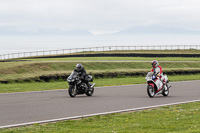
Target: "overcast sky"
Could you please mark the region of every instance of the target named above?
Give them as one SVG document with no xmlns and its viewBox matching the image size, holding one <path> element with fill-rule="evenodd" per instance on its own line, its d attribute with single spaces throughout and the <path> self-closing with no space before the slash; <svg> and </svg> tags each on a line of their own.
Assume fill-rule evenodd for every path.
<svg viewBox="0 0 200 133">
<path fill-rule="evenodd" d="M 172 27 L 176 27 L 185 29 L 196 30 L 200 30 L 200 0 L 0 0 L 0 30 L 12 30 L 22 32 L 27 31 L 36 32 L 41 29 L 59 29 L 65 31 L 76 29 L 82 29 L 87 30 L 95 34 L 99 34 L 108 33 L 119 31 L 125 29 L 129 27 L 140 26 L 155 25 L 157 24 Z"/>
</svg>

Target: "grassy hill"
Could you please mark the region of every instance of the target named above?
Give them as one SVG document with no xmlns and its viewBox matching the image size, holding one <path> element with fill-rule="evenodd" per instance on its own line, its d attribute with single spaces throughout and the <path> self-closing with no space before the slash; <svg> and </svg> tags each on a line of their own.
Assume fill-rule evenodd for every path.
<svg viewBox="0 0 200 133">
<path fill-rule="evenodd" d="M 32 78 L 33 79 L 37 79 L 41 76 L 46 76 L 46 77 L 54 75 L 61 76 L 69 75 L 74 69 L 77 63 L 82 63 L 88 73 L 95 75 L 101 74 L 105 74 L 112 73 L 116 73 L 120 76 L 120 73 L 146 73 L 151 70 L 151 61 L 155 59 L 158 60 L 163 69 L 164 72 L 189 71 L 200 71 L 200 58 L 183 58 L 179 57 L 157 58 L 132 57 L 72 57 L 70 58 L 54 58 L 30 59 L 26 59 L 10 62 L 0 62 L 0 81 L 9 80 L 18 80 L 22 79 L 24 80 Z"/>
</svg>

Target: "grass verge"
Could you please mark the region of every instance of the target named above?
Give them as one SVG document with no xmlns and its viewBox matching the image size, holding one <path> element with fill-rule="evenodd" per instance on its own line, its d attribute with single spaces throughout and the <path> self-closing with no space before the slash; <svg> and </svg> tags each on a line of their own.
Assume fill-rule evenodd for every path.
<svg viewBox="0 0 200 133">
<path fill-rule="evenodd" d="M 68 84 L 67 81 L 61 81 L 59 82 L 41 82 L 23 83 L 16 83 L 4 84 L 0 84 L 0 93 L 7 93 L 18 92 L 35 91 L 52 90 L 63 89 L 68 88 Z M 93 81 L 97 84 L 95 85 L 96 87 L 109 86 L 127 85 L 140 84 L 146 84 L 145 77 L 139 77 L 133 77 L 115 78 L 97 79 L 96 79 Z M 168 76 L 168 77 L 172 82 L 177 81 L 181 81 L 196 80 L 200 80 L 200 74 L 196 74 L 198 75 L 186 75 Z"/>
<path fill-rule="evenodd" d="M 103 132 L 118 133 L 124 132 L 139 133 L 159 133 L 163 132 L 184 133 L 200 133 L 200 102 L 196 102 L 192 103 L 177 105 L 169 106 L 158 108 L 150 109 L 142 111 L 134 112 L 110 114 L 109 115 L 97 116 L 86 118 L 79 120 L 69 120 L 55 123 L 43 124 L 36 124 L 32 126 L 20 127 L 19 128 L 1 129 L 0 132 L 4 133 L 11 132 L 20 133 L 24 132 L 28 133 L 33 132 L 43 132 L 47 133 L 52 132 L 56 133 L 67 132 L 80 132 L 84 133 L 95 132 L 99 133 Z"/>
<path fill-rule="evenodd" d="M 0 62 L 0 81 L 3 82 L 24 82 L 22 81 L 30 82 L 33 80 L 43 80 L 41 81 L 56 80 L 61 78 L 66 80 L 66 75 L 69 75 L 74 68 L 77 63 L 82 63 L 87 71 L 87 73 L 98 74 L 103 74 L 112 72 L 113 73 L 118 73 L 125 72 L 132 73 L 138 71 L 138 72 L 151 70 L 151 61 L 155 59 L 159 61 L 160 65 L 163 67 L 163 71 L 173 70 L 174 72 L 178 71 L 199 70 L 200 66 L 200 58 L 196 58 L 174 57 L 158 57 L 154 58 L 150 57 L 71 57 L 67 58 L 47 58 L 25 59 L 19 59 L 18 61 L 8 62 Z M 198 51 L 188 50 L 191 52 L 200 52 Z M 40 79 L 41 76 L 47 78 L 43 79 Z M 182 52 L 178 50 L 173 52 L 180 52 Z M 138 51 L 141 52 L 143 51 Z M 188 51 L 183 51 L 186 52 Z"/>
<path fill-rule="evenodd" d="M 12 64 L 10 67 L 9 64 L 4 64 L 4 66 L 0 68 L 0 80 L 3 81 L 20 79 L 35 78 L 40 76 L 59 75 L 70 74 L 75 67 L 75 65 L 80 62 L 41 62 L 37 63 L 31 62 L 26 62 L 26 64 L 22 63 L 15 66 L 17 64 Z M 83 66 L 84 66 L 88 73 L 96 73 L 105 72 L 103 73 L 110 72 L 125 72 L 142 70 L 146 71 L 147 70 L 151 70 L 151 66 L 150 61 L 144 61 L 146 62 L 140 61 L 136 62 L 132 61 L 128 62 L 119 62 L 121 61 L 113 62 L 108 62 L 110 61 L 102 62 L 97 62 L 91 61 L 93 62 L 82 62 Z M 195 61 L 191 62 L 186 61 L 184 62 L 160 62 L 160 64 L 163 68 L 163 71 L 173 69 L 179 70 L 196 69 L 196 70 L 200 68 L 200 63 L 199 61 Z"/>
<path fill-rule="evenodd" d="M 63 61 L 61 62 L 65 61 L 67 62 L 88 61 L 149 61 L 151 62 L 152 60 L 167 61 L 200 61 L 200 58 L 196 57 L 166 57 L 68 57 L 66 58 L 41 58 L 25 59 L 20 59 L 17 61 L 24 61 L 41 62 L 56 62 Z M 12 63 L 11 61 L 10 64 Z"/>
</svg>

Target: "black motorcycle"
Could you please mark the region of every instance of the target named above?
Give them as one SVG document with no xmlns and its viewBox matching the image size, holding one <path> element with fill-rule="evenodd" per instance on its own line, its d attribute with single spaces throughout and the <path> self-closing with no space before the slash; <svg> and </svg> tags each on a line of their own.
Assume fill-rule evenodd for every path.
<svg viewBox="0 0 200 133">
<path fill-rule="evenodd" d="M 91 84 L 92 83 L 89 83 L 90 87 L 91 85 L 90 90 L 87 84 L 81 80 L 81 79 L 78 73 L 74 71 L 73 71 L 70 76 L 69 76 L 67 80 L 68 80 L 69 86 L 68 92 L 71 97 L 76 97 L 76 95 L 81 94 L 86 94 L 88 96 L 92 96 L 94 92 L 94 87 L 95 83 Z M 87 75 L 86 77 L 88 78 L 84 79 L 88 81 L 86 82 L 93 82 L 93 79 L 91 75 Z"/>
</svg>

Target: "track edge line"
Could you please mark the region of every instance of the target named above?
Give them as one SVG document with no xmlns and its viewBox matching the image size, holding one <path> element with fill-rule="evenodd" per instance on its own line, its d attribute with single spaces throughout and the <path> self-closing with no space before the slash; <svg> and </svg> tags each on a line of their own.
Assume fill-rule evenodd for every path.
<svg viewBox="0 0 200 133">
<path fill-rule="evenodd" d="M 92 114 L 84 115 L 69 117 L 55 119 L 40 121 L 31 122 L 16 124 L 10 125 L 0 126 L 0 129 L 7 128 L 12 128 L 16 127 L 27 126 L 35 124 L 39 124 L 48 123 L 62 121 L 66 120 L 77 119 L 89 117 L 93 116 L 102 115 L 117 113 L 128 112 L 133 111 L 137 111 L 147 109 L 161 107 L 173 105 L 177 105 L 182 104 L 196 102 L 200 102 L 200 99 L 196 100 L 194 100 L 188 101 L 180 102 L 165 104 L 151 106 L 143 107 L 129 109 L 121 110 L 106 112 L 100 113 L 96 113 Z"/>
</svg>

